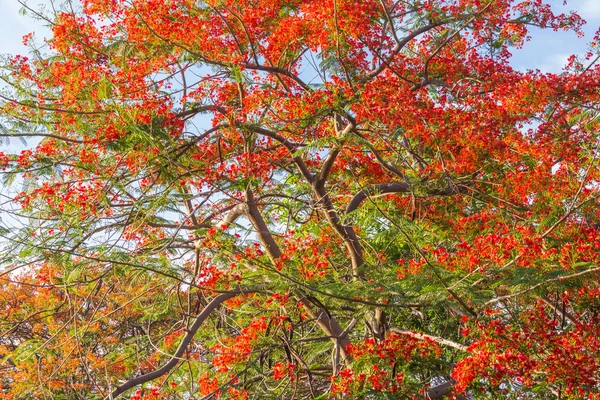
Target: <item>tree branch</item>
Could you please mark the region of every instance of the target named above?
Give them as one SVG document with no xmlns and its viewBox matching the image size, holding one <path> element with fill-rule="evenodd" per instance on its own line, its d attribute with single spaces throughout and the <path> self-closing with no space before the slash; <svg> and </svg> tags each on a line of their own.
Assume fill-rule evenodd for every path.
<svg viewBox="0 0 600 400">
<path fill-rule="evenodd" d="M 340 236 L 344 241 L 344 243 L 350 255 L 352 266 L 353 275 L 354 279 L 360 279 L 364 278 L 363 274 L 360 270 L 364 263 L 363 250 L 355 231 L 352 226 L 343 225 L 340 220 L 338 214 L 333 205 L 330 198 L 323 185 L 313 185 L 314 192 L 318 196 L 318 200 L 324 209 L 326 218 L 332 227 Z"/>
<path fill-rule="evenodd" d="M 389 330 L 395 333 L 413 337 L 419 339 L 428 339 L 434 342 L 457 349 L 463 351 L 467 351 L 468 346 L 440 337 L 426 334 L 419 332 L 415 332 L 408 330 L 396 327 L 390 327 Z"/>
<path fill-rule="evenodd" d="M 214 298 L 203 310 L 196 318 L 194 322 L 187 332 L 184 338 L 171 358 L 163 367 L 144 375 L 129 380 L 115 389 L 112 393 L 107 396 L 104 400 L 111 400 L 116 398 L 129 389 L 144 383 L 158 378 L 166 374 L 176 366 L 195 335 L 202 324 L 206 319 L 221 303 L 242 293 L 249 293 L 242 291 L 236 291 L 222 294 Z"/>
<path fill-rule="evenodd" d="M 262 216 L 259 211 L 252 191 L 248 189 L 245 194 L 248 211 L 248 218 L 255 229 L 257 233 L 258 238 L 265 248 L 268 255 L 274 264 L 276 259 L 280 258 L 282 254 L 280 249 L 273 237 Z"/>
<path fill-rule="evenodd" d="M 337 320 L 330 315 L 325 309 L 320 306 L 315 305 L 309 298 L 303 298 L 298 302 L 302 303 L 310 317 L 316 320 L 318 325 L 325 334 L 330 337 L 331 341 L 337 346 L 339 346 L 340 353 L 342 357 L 342 361 L 351 360 L 351 357 L 346 353 L 346 348 L 351 342 L 348 336 L 348 332 L 341 328 Z M 352 329 L 353 325 L 350 325 L 348 331 Z M 335 370 L 339 370 L 338 366 L 334 366 Z"/>
<path fill-rule="evenodd" d="M 409 193 L 411 190 L 411 185 L 405 182 L 398 182 L 396 183 L 391 183 L 374 185 L 369 187 L 362 190 L 356 194 L 348 205 L 346 209 L 346 215 L 357 209 L 360 205 L 366 198 L 375 196 L 380 195 L 392 193 Z"/>
<path fill-rule="evenodd" d="M 347 336 L 347 332 L 343 330 L 335 318 L 316 300 L 311 301 L 308 296 L 300 300 L 311 317 L 316 320 L 319 326 L 327 336 L 329 336 L 336 346 L 339 346 L 344 361 L 348 356 L 345 350 L 346 346 L 351 343 Z M 254 198 L 252 191 L 248 189 L 246 192 L 246 200 L 248 207 L 248 216 L 254 228 L 256 229 L 259 239 L 265 248 L 267 254 L 273 263 L 280 258 L 282 254 L 270 231 L 261 215 Z"/>
<path fill-rule="evenodd" d="M 409 183 L 405 182 L 393 182 L 395 183 L 378 184 L 367 187 L 356 194 L 346 208 L 346 214 L 347 214 L 357 209 L 364 200 L 370 197 L 376 197 L 379 195 L 394 193 L 410 193 L 413 189 Z M 427 195 L 434 196 L 446 196 L 463 193 L 465 186 L 463 185 L 448 185 L 448 187 L 441 189 L 435 189 L 427 191 Z"/>
<path fill-rule="evenodd" d="M 293 157 L 293 159 L 302 174 L 307 181 L 311 183 L 314 181 L 314 177 L 309 171 L 307 167 L 302 158 L 298 156 L 293 156 L 296 150 L 296 146 L 290 141 L 286 138 L 277 133 L 264 128 L 250 125 L 244 125 L 240 127 L 247 129 L 252 132 L 271 138 L 277 141 L 286 147 Z"/>
<path fill-rule="evenodd" d="M 320 171 L 318 176 L 315 181 L 315 185 L 324 186 L 326 181 L 338 155 L 341 149 L 337 148 L 330 151 Z M 355 129 L 355 125 L 353 122 L 349 122 L 346 126 L 341 132 L 337 132 L 337 137 L 344 137 L 346 134 Z M 337 124 L 340 122 L 336 120 L 333 124 L 336 124 L 336 131 L 338 131 Z"/>
<path fill-rule="evenodd" d="M 435 400 L 443 398 L 453 393 L 455 383 L 452 379 L 443 383 L 433 387 L 427 390 L 426 395 L 426 400 Z M 462 399 L 464 400 L 464 397 L 460 395 L 456 397 L 457 400 Z"/>
</svg>

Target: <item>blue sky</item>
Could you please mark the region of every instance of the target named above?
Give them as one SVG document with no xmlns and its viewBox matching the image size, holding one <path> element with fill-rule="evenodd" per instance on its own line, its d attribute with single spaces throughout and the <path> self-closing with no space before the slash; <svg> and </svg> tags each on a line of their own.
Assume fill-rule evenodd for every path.
<svg viewBox="0 0 600 400">
<path fill-rule="evenodd" d="M 550 72 L 559 72 L 570 54 L 583 54 L 587 49 L 587 44 L 592 38 L 594 33 L 600 26 L 600 0 L 569 0 L 567 5 L 563 7 L 563 0 L 546 0 L 558 11 L 576 10 L 588 22 L 585 28 L 586 36 L 584 40 L 578 39 L 574 35 L 561 32 L 543 31 L 532 31 L 532 40 L 526 44 L 522 50 L 514 51 L 513 66 L 519 69 L 538 68 L 543 71 Z M 0 15 L 0 53 L 21 54 L 26 53 L 21 40 L 22 36 L 34 30 L 39 39 L 49 34 L 39 22 L 19 13 L 21 6 L 17 0 L 0 0 L 0 4 L 2 11 Z M 28 0 L 28 4 L 49 3 L 49 0 Z"/>
<path fill-rule="evenodd" d="M 568 0 L 567 5 L 563 7 L 563 0 L 545 0 L 557 11 L 565 12 L 572 10 L 577 11 L 581 17 L 587 21 L 584 30 L 586 35 L 583 39 L 577 38 L 574 33 L 554 32 L 550 30 L 536 30 L 531 32 L 532 39 L 520 50 L 513 50 L 512 66 L 519 69 L 539 69 L 546 72 L 560 72 L 568 57 L 573 54 L 584 54 L 588 49 L 588 44 L 593 38 L 594 34 L 600 26 L 600 0 Z"/>
</svg>

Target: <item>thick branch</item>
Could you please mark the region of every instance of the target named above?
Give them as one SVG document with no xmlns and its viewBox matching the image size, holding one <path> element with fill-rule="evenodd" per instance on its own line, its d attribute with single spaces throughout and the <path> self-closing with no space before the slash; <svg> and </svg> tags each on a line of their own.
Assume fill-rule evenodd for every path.
<svg viewBox="0 0 600 400">
<path fill-rule="evenodd" d="M 227 114 L 227 110 L 223 107 L 215 105 L 210 105 L 202 106 L 196 105 L 189 109 L 181 111 L 174 115 L 180 118 L 186 119 L 202 113 L 209 112 L 218 112 L 224 115 Z"/>
<path fill-rule="evenodd" d="M 230 225 L 241 216 L 247 213 L 247 208 L 246 204 L 241 203 L 232 208 L 221 220 L 214 224 L 214 227 L 221 230 Z"/>
<path fill-rule="evenodd" d="M 351 343 L 347 336 L 347 332 L 343 330 L 335 318 L 330 315 L 325 308 L 310 301 L 306 298 L 301 301 L 310 316 L 316 320 L 319 326 L 323 331 L 340 349 L 343 358 L 347 360 L 348 356 L 345 350 L 346 346 Z M 267 254 L 273 263 L 280 258 L 282 254 L 270 231 L 261 215 L 251 190 L 246 190 L 246 200 L 248 208 L 248 218 L 257 232 L 259 239 L 265 248 Z"/>
<path fill-rule="evenodd" d="M 434 22 L 413 31 L 408 35 L 399 41 L 398 41 L 396 46 L 384 62 L 376 68 L 371 71 L 362 79 L 361 79 L 360 83 L 365 83 L 376 77 L 378 75 L 386 68 L 394 57 L 396 57 L 405 46 L 412 40 L 424 33 L 439 26 L 440 26 L 452 21 L 450 19 Z"/>
<path fill-rule="evenodd" d="M 351 342 L 348 337 L 347 332 L 343 330 L 335 318 L 332 318 L 326 310 L 313 304 L 309 299 L 305 298 L 300 300 L 310 317 L 316 320 L 318 325 L 326 335 L 330 337 L 331 341 L 336 345 L 340 347 L 340 353 L 343 360 L 351 360 L 351 357 L 346 353 L 346 348 Z"/>
<path fill-rule="evenodd" d="M 362 190 L 356 194 L 348 205 L 346 209 L 347 214 L 357 209 L 365 199 L 379 195 L 394 193 L 410 193 L 413 189 L 409 183 L 405 182 L 396 182 L 392 183 L 380 184 L 370 186 Z M 426 194 L 430 196 L 447 196 L 462 193 L 464 192 L 465 186 L 461 185 L 448 185 L 446 188 L 429 190 Z"/>
<path fill-rule="evenodd" d="M 579 323 L 578 322 L 575 316 L 574 316 L 566 310 L 565 311 L 564 302 L 563 304 L 563 308 L 561 309 L 552 301 L 546 296 L 544 295 L 539 298 L 544 302 L 544 303 L 550 307 L 556 312 L 560 314 L 563 318 L 563 323 L 565 318 L 575 325 Z"/>
<path fill-rule="evenodd" d="M 306 180 L 313 185 L 314 191 L 326 212 L 326 217 L 328 221 L 344 241 L 346 247 L 349 251 L 353 270 L 353 275 L 357 278 L 361 277 L 360 268 L 364 263 L 362 251 L 362 247 L 359 242 L 357 235 L 352 227 L 342 225 L 340 221 L 337 213 L 325 189 L 323 179 L 326 179 L 328 171 L 327 161 L 320 179 L 316 179 L 308 170 L 303 160 L 298 156 L 294 156 L 294 160 Z M 281 143 L 293 154 L 296 151 L 294 145 L 288 140 L 277 133 L 260 127 L 250 126 L 245 126 L 248 130 L 274 139 Z M 351 122 L 343 131 L 349 130 L 354 126 Z M 257 225 L 256 225 L 258 232 L 265 230 Z M 330 155 L 331 163 L 336 158 Z M 275 259 L 281 255 L 278 249 L 279 254 Z M 259 214 L 253 217 L 258 218 Z M 272 245 L 269 240 L 268 245 Z"/>
<path fill-rule="evenodd" d="M 364 263 L 363 252 L 362 247 L 356 234 L 352 226 L 343 225 L 341 222 L 328 194 L 323 186 L 319 185 L 320 186 L 314 185 L 314 190 L 319 199 L 319 202 L 325 210 L 326 219 L 343 240 L 346 247 L 350 255 L 352 265 L 353 275 L 355 279 L 363 278 L 363 275 L 360 269 Z"/>
<path fill-rule="evenodd" d="M 410 336 L 419 339 L 428 339 L 436 343 L 451 347 L 463 351 L 467 351 L 467 346 L 461 344 L 441 337 L 430 335 L 424 333 L 407 330 L 396 327 L 390 327 L 389 330 L 395 333 Z"/>
<path fill-rule="evenodd" d="M 426 397 L 429 400 L 435 400 L 443 398 L 451 394 L 454 390 L 454 386 L 455 382 L 450 380 L 427 390 Z M 456 397 L 457 400 L 462 399 L 464 400 L 464 397 L 460 395 Z"/>
<path fill-rule="evenodd" d="M 275 241 L 259 211 L 255 200 L 251 190 L 246 190 L 246 201 L 248 209 L 248 217 L 251 223 L 257 232 L 257 235 L 260 241 L 264 246 L 268 255 L 271 259 L 272 262 L 281 257 L 282 253 L 279 247 Z"/>
<path fill-rule="evenodd" d="M 400 183 L 391 183 L 374 185 L 362 190 L 356 194 L 348 205 L 346 209 L 346 214 L 347 214 L 357 209 L 364 200 L 370 197 L 383 194 L 396 193 L 409 193 L 411 190 L 411 186 L 405 182 Z"/>
<path fill-rule="evenodd" d="M 273 139 L 284 145 L 293 156 L 293 159 L 303 176 L 307 181 L 312 183 L 314 179 L 313 175 L 309 171 L 306 165 L 300 156 L 294 156 L 295 151 L 296 153 L 296 148 L 294 144 L 286 138 L 277 133 L 264 128 L 259 127 L 250 125 L 244 125 L 242 127 L 256 133 Z"/>
<path fill-rule="evenodd" d="M 336 148 L 338 149 L 331 150 L 326 159 L 316 179 L 315 184 L 319 186 L 324 186 L 327 179 L 336 159 L 340 152 L 340 148 Z M 355 124 L 350 121 L 342 131 L 337 133 L 337 136 L 342 138 L 351 131 L 355 129 Z M 341 122 L 336 120 L 335 125 Z M 338 130 L 336 126 L 336 131 Z"/>
<path fill-rule="evenodd" d="M 278 67 L 273 66 L 259 65 L 250 63 L 244 64 L 244 68 L 263 71 L 279 75 L 283 75 L 291 79 L 301 86 L 304 89 L 309 92 L 312 92 L 312 89 L 296 75 L 286 69 Z"/>
<path fill-rule="evenodd" d="M 129 389 L 144 383 L 158 378 L 165 375 L 176 366 L 198 330 L 207 317 L 223 302 L 236 296 L 243 292 L 231 292 L 222 294 L 214 298 L 203 310 L 196 318 L 193 324 L 188 330 L 186 335 L 169 361 L 162 367 L 154 371 L 130 380 L 121 385 L 117 388 L 108 396 L 104 399 L 114 399 Z"/>
</svg>

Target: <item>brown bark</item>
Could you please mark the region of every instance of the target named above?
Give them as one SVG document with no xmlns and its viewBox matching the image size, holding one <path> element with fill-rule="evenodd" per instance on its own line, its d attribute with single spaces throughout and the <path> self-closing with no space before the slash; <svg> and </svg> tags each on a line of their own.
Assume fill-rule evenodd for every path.
<svg viewBox="0 0 600 400">
<path fill-rule="evenodd" d="M 178 347 L 176 351 L 168 362 L 162 367 L 149 373 L 129 380 L 119 386 L 108 395 L 104 400 L 115 399 L 129 389 L 165 375 L 170 371 L 178 364 L 199 328 L 206 319 L 221 303 L 242 293 L 241 290 L 237 292 L 233 292 L 221 294 L 213 299 L 202 311 L 196 318 Z"/>
</svg>

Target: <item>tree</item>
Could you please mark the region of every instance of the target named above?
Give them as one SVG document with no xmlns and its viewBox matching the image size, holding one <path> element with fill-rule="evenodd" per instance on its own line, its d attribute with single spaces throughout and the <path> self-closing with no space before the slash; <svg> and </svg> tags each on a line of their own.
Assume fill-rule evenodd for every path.
<svg viewBox="0 0 600 400">
<path fill-rule="evenodd" d="M 584 59 L 572 58 L 563 73 L 519 72 L 509 66 L 510 48 L 523 45 L 531 27 L 579 31 L 584 22 L 576 13 L 556 15 L 542 0 L 207 0 L 57 1 L 46 11 L 24 10 L 49 26 L 53 35 L 43 42 L 26 35 L 30 55 L 4 60 L 1 137 L 28 139 L 25 151 L 6 146 L 0 156 L 4 179 L 0 298 L 0 398 L 59 399 L 295 398 L 600 398 L 600 234 L 598 146 L 600 70 L 597 36 Z"/>
</svg>

